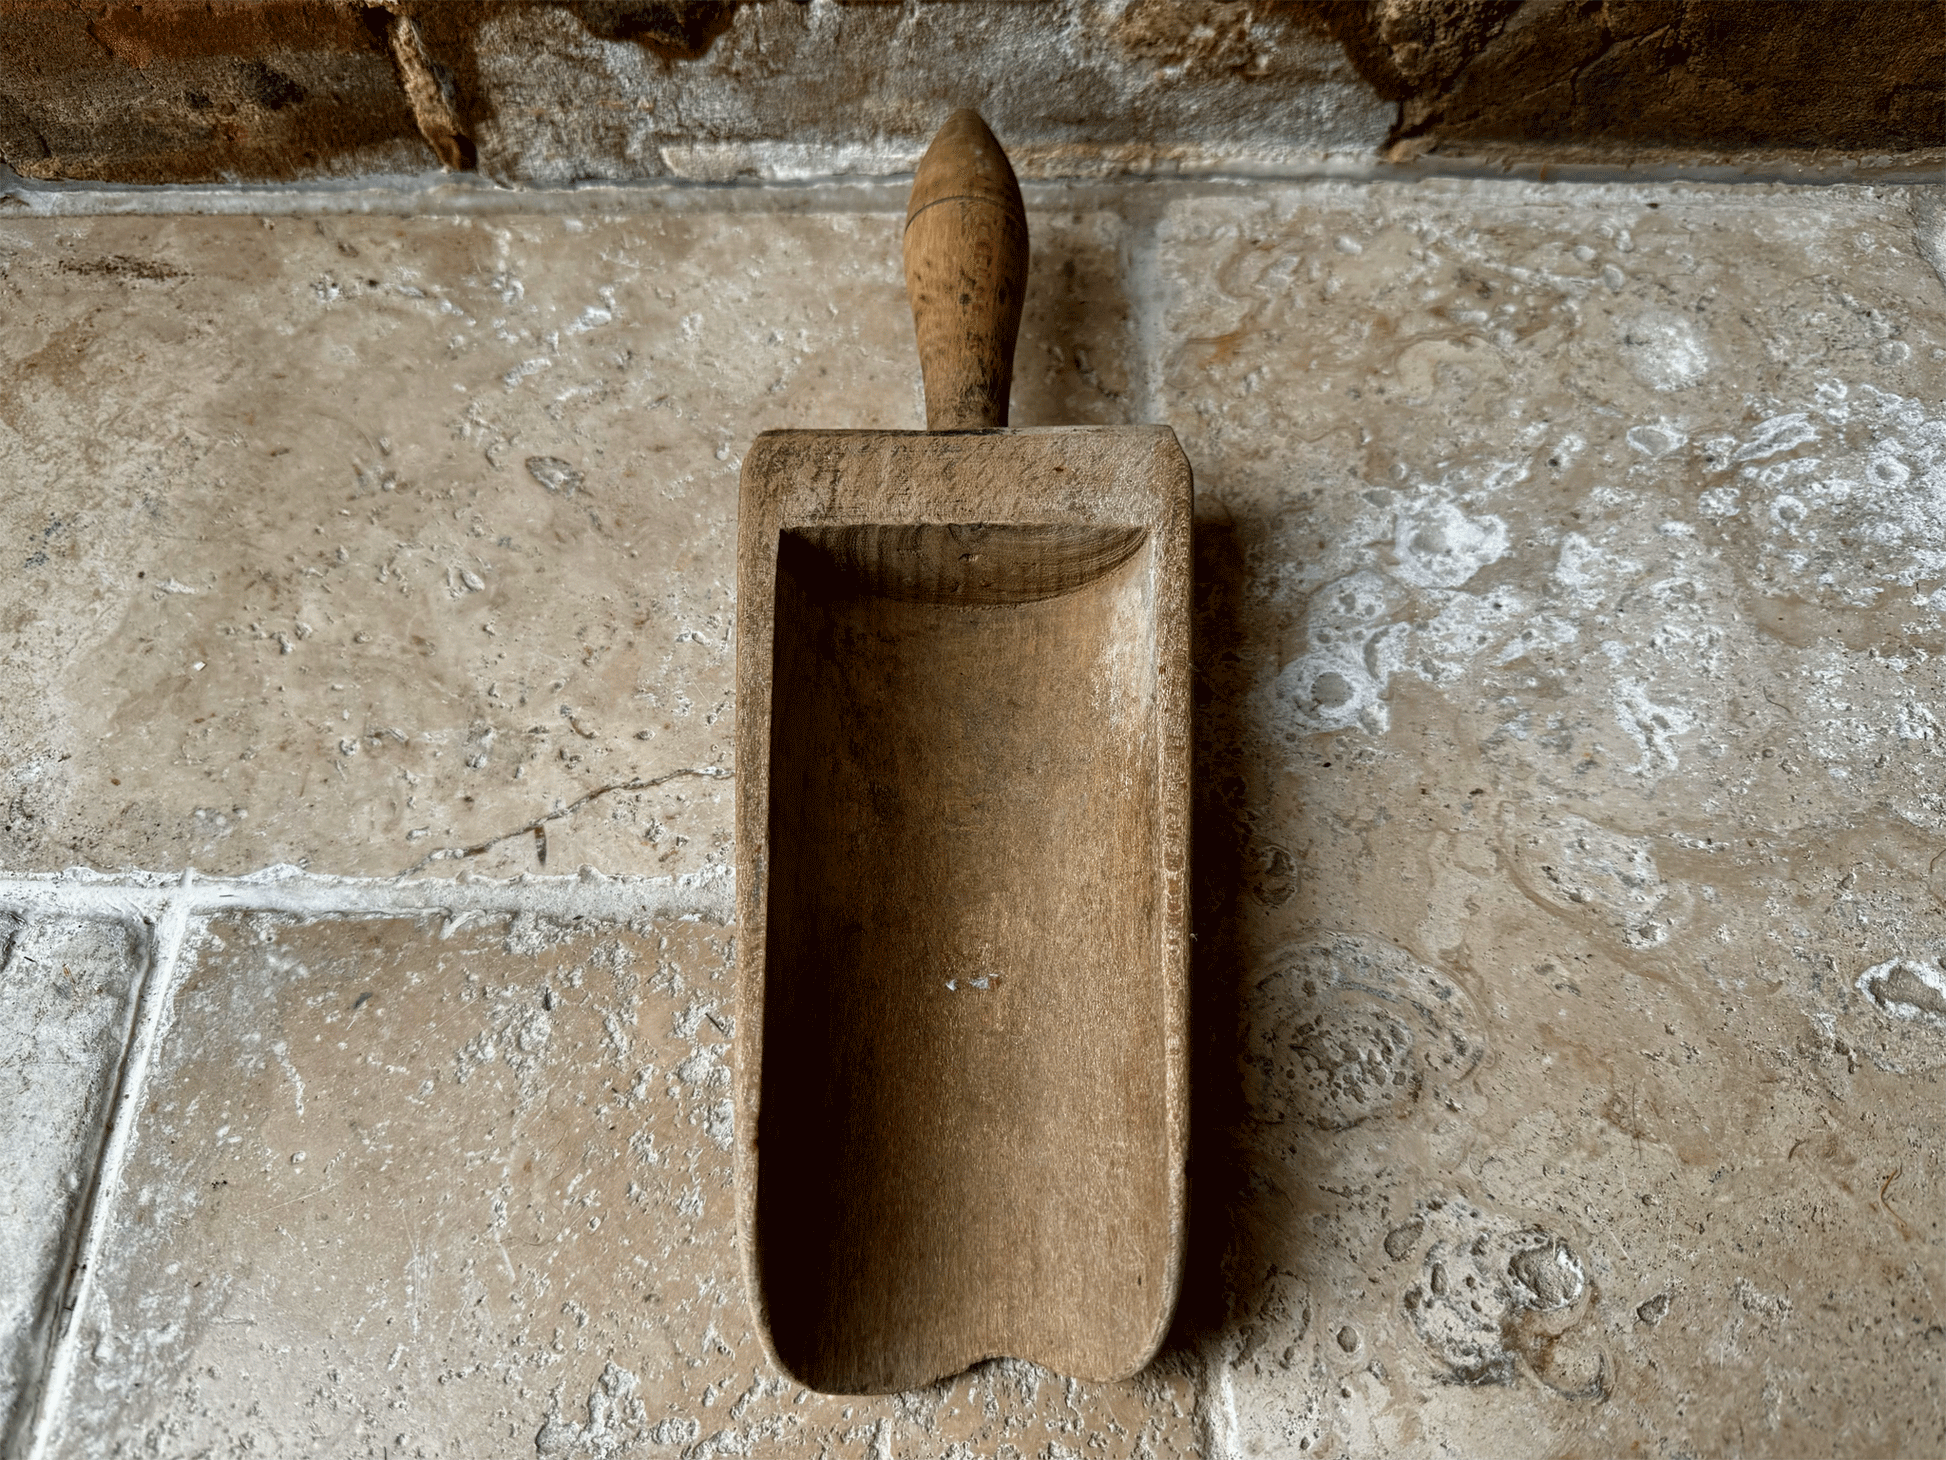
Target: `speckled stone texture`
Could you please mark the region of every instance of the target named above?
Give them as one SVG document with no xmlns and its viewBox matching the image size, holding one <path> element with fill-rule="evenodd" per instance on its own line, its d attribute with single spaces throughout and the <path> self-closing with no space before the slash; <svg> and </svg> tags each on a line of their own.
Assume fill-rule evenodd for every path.
<svg viewBox="0 0 1946 1460">
<path fill-rule="evenodd" d="M 1232 1107 L 1227 1229 L 1226 1443 L 1247 1453 L 1927 1454 L 1946 1442 L 1946 1239 L 1939 1224 L 1946 978 L 1939 969 L 1941 610 L 1946 608 L 1946 423 L 1940 412 L 1946 298 L 1899 196 L 1625 191 L 1518 194 L 1301 189 L 1178 203 L 1163 220 L 1157 270 L 1170 280 L 1161 404 L 1200 471 L 1211 833 L 1202 881 L 1240 1016 L 1211 990 L 1210 1039 L 1242 1059 Z"/>
<path fill-rule="evenodd" d="M 397 1454 L 1064 1456 L 1934 1456 L 1946 1448 L 1946 999 L 1941 717 L 1946 717 L 1946 287 L 1934 200 L 1905 190 L 1445 184 L 1145 187 L 1034 198 L 1035 260 L 1016 420 L 1170 423 L 1197 471 L 1196 1099 L 1191 1259 L 1181 1316 L 1158 1365 L 1128 1386 L 1084 1386 L 1004 1362 L 928 1391 L 864 1403 L 798 1394 L 763 1366 L 736 1283 L 724 1118 L 737 929 L 667 877 L 728 861 L 735 467 L 763 426 L 917 424 L 916 370 L 895 260 L 898 196 L 824 213 L 802 196 L 573 217 L 14 220 L 0 225 L 1 607 L 7 671 L 0 903 L 28 911 L 141 894 L 87 946 L 159 981 L 140 1111 L 89 1230 L 104 1257 L 78 1287 L 42 1259 L 14 1288 L 78 1298 L 75 1320 L 25 1319 L 17 1372 L 61 1381 L 12 1443 L 35 1455 L 302 1449 Z M 308 870 L 221 888 L 235 910 L 159 917 L 184 866 L 234 876 L 282 861 Z M 0 1133 L 52 1174 L 91 1168 L 86 1102 L 59 1151 Z M 429 916 L 372 915 L 409 867 Z M 638 886 L 665 911 L 630 923 L 614 901 Z M 43 880 L 78 863 L 110 881 Z"/>
<path fill-rule="evenodd" d="M 1 537 L 17 546 L 0 602 L 1 664 L 37 691 L 0 704 L 0 868 L 175 867 L 234 873 L 282 861 L 330 872 L 621 870 L 678 874 L 729 862 L 734 520 L 739 455 L 757 430 L 783 425 L 909 426 L 920 408 L 893 216 L 736 213 L 634 218 L 94 220 L 0 226 L 5 364 L 0 366 Z M 1124 410 L 1132 354 L 1119 289 L 1119 223 L 1093 210 L 1036 218 L 1038 255 L 1016 393 L 1021 424 L 1109 420 Z"/>
<path fill-rule="evenodd" d="M 79 1326 L 84 1355 L 54 1455 L 198 1453 L 249 1438 L 266 1453 L 517 1455 L 925 1453 L 943 1442 L 1042 1451 L 1050 1441 L 1099 1435 L 1119 1453 L 1184 1453 L 1193 1443 L 1193 1393 L 1181 1358 L 1130 1384 L 1070 1386 L 1014 1364 L 899 1402 L 809 1398 L 768 1370 L 745 1307 L 732 1241 L 729 930 L 689 919 L 608 930 L 528 917 L 451 921 L 323 920 L 248 915 L 212 920 L 193 937 L 127 1180 L 126 1236 L 109 1252 Z"/>
</svg>

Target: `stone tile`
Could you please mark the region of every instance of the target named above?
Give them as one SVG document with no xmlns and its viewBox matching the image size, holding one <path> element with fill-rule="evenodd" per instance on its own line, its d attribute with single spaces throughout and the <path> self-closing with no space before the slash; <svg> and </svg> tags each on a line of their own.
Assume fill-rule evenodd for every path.
<svg viewBox="0 0 1946 1460">
<path fill-rule="evenodd" d="M 0 1436 L 5 1436 L 17 1406 L 35 1390 L 69 1248 L 100 1144 L 100 1124 L 126 1034 L 135 990 L 145 954 L 140 942 L 123 923 L 40 918 L 15 913 L 0 917 L 0 1149 L 6 1156 L 0 1163 Z"/>
<path fill-rule="evenodd" d="M 927 1393 L 856 1401 L 809 1396 L 768 1369 L 751 1328 L 734 1245 L 729 1088 L 732 933 L 709 923 L 674 921 L 631 929 L 532 920 L 317 920 L 255 914 L 216 918 L 188 954 L 167 1039 L 158 1056 L 92 1306 L 79 1317 L 81 1353 L 55 1453 L 80 1456 L 249 1450 L 373 1456 L 626 1453 L 864 1455 L 1044 1453 L 1053 1444 L 1104 1456 L 1185 1452 L 1193 1405 L 1180 1364 L 1127 1385 L 1075 1386 L 1020 1364 L 994 1365 Z"/>
<path fill-rule="evenodd" d="M 1946 1232 L 1939 1226 L 1946 988 L 1938 953 L 1941 746 L 1946 300 L 1898 192 L 1311 186 L 1177 200 L 1165 214 L 1153 270 L 1164 286 L 1160 392 L 1199 474 L 1204 809 L 1198 847 L 1205 1068 L 1201 1262 L 1224 1250 L 1219 1431 L 1234 1454 L 1934 1454 L 1946 1445 Z"/>
<path fill-rule="evenodd" d="M 0 512 L 12 558 L 0 566 L 7 670 L 39 691 L 1 705 L 0 867 L 195 867 L 231 874 L 286 860 L 333 873 L 387 875 L 406 870 L 681 872 L 728 860 L 735 490 L 740 453 L 756 430 L 781 426 L 914 427 L 921 414 L 893 213 L 665 212 L 600 218 L 101 218 L 0 224 L 0 465 L 12 485 Z M 1018 422 L 1127 418 L 1130 348 L 1117 219 L 1097 212 L 1036 214 L 1032 305 L 1022 333 Z"/>
</svg>

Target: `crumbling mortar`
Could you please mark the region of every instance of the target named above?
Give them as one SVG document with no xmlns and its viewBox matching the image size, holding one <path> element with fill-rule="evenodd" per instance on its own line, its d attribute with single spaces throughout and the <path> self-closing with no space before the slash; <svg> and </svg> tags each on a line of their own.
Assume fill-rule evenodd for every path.
<svg viewBox="0 0 1946 1460">
<path fill-rule="evenodd" d="M 433 57 L 415 21 L 410 15 L 393 13 L 388 28 L 390 47 L 403 90 L 421 134 L 447 170 L 466 171 L 476 166 L 477 154 L 465 120 L 459 112 L 453 74 Z"/>
</svg>

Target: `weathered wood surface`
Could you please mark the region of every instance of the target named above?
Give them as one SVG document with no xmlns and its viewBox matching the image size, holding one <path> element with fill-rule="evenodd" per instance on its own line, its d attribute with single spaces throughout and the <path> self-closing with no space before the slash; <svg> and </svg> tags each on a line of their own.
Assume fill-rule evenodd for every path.
<svg viewBox="0 0 1946 1460">
<path fill-rule="evenodd" d="M 1014 348 L 1025 298 L 1029 242 L 1023 204 L 1015 175 L 996 139 L 976 113 L 963 109 L 947 120 L 923 159 L 908 202 L 903 257 L 924 382 L 929 431 L 1004 427 L 1007 423 Z"/>
<path fill-rule="evenodd" d="M 1163 1339 L 1179 1281 L 1185 1210 L 1191 479 L 1186 459 L 1167 427 L 764 434 L 747 453 L 742 478 L 738 588 L 739 1220 L 752 1301 L 769 1350 L 788 1374 L 825 1393 L 881 1392 L 927 1383 L 994 1355 L 1022 1356 L 1079 1378 L 1110 1378 L 1140 1369 Z M 976 196 L 957 256 L 945 237 L 906 252 L 923 353 L 933 292 L 913 264 L 962 280 L 926 365 L 929 403 L 944 380 L 956 422 L 983 411 L 1001 421 L 1025 260 L 1015 269 Z M 952 220 L 969 188 L 923 172 L 914 193 L 948 198 L 912 216 Z"/>
</svg>

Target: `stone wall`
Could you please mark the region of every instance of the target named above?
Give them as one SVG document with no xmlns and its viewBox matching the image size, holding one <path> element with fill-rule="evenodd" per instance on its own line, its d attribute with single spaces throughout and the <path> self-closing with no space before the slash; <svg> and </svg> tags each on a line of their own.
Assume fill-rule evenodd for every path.
<svg viewBox="0 0 1946 1460">
<path fill-rule="evenodd" d="M 1931 165 L 1946 143 L 1946 7 L 1929 0 L 1752 5 L 1722 0 L 1090 0 L 917 3 L 637 3 L 633 0 L 148 0 L 144 3 L 0 2 L 0 160 L 25 178 L 143 183 L 319 179 L 419 172 L 441 164 L 515 186 L 654 179 L 783 179 L 907 171 L 942 116 L 961 104 L 981 108 L 1027 176 L 1294 171 L 1333 165 L 1641 165 L 1806 170 Z"/>
</svg>

